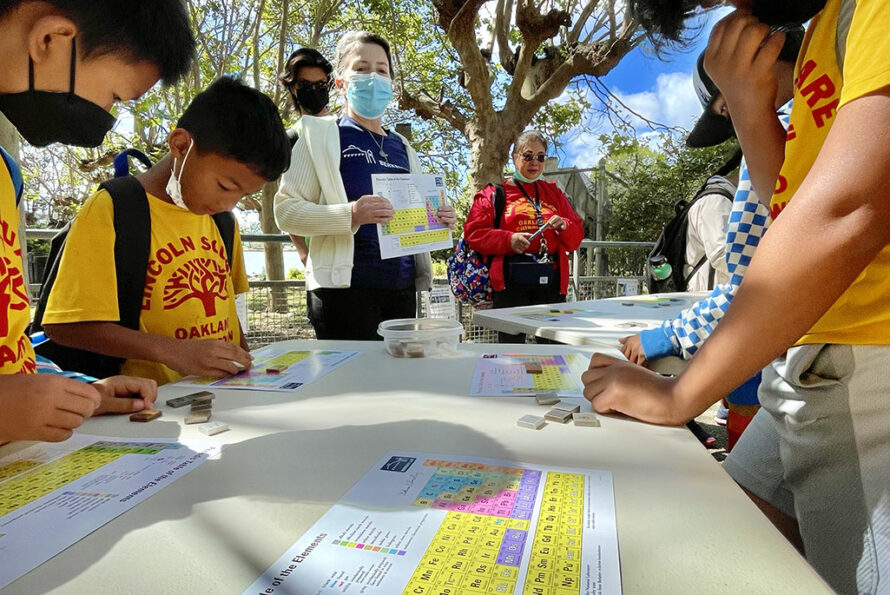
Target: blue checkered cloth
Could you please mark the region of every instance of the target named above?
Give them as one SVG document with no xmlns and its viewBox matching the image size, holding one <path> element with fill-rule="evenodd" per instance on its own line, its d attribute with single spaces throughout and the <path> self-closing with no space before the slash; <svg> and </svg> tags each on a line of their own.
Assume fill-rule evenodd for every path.
<svg viewBox="0 0 890 595">
<path fill-rule="evenodd" d="M 730 278 L 730 282 L 716 286 L 707 297 L 681 312 L 674 318 L 664 321 L 660 328 L 646 330 L 641 333 L 641 346 L 648 361 L 672 355 L 689 359 L 713 331 L 730 306 L 756 249 L 770 222 L 770 214 L 768 208 L 762 204 L 751 184 L 746 163 L 742 161 L 739 183 L 728 222 L 725 252 L 725 258 Z M 789 123 L 792 102 L 789 101 L 779 112 L 780 121 L 787 130 Z"/>
</svg>

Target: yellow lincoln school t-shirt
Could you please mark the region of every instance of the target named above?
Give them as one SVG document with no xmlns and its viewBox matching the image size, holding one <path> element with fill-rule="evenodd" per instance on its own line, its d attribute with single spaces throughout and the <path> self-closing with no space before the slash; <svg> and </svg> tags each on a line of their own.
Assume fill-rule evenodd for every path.
<svg viewBox="0 0 890 595">
<path fill-rule="evenodd" d="M 26 330 L 30 322 L 30 309 L 28 289 L 24 282 L 22 257 L 19 232 L 19 216 L 16 205 L 15 191 L 9 171 L 0 156 L 0 374 L 32 373 L 36 372 L 35 354 Z"/>
<path fill-rule="evenodd" d="M 785 159 L 771 203 L 773 219 L 778 216 L 801 185 L 816 159 L 834 122 L 838 110 L 851 101 L 890 85 L 890 34 L 890 6 L 879 0 L 858 0 L 848 34 L 842 74 L 837 60 L 836 35 L 841 0 L 828 0 L 822 12 L 811 22 L 796 66 L 794 100 L 785 150 Z M 890 246 L 886 246 L 828 311 L 799 342 L 799 344 L 826 343 L 851 344 L 890 344 Z M 858 164 L 865 169 L 869 164 Z"/>
<path fill-rule="evenodd" d="M 210 215 L 197 215 L 148 194 L 151 219 L 150 252 L 139 329 L 149 334 L 180 339 L 222 339 L 238 345 L 241 335 L 235 304 L 235 296 L 248 290 L 240 237 L 236 226 L 233 247 L 232 270 L 230 271 L 223 242 L 215 223 Z M 119 321 L 114 254 L 113 204 L 108 191 L 101 190 L 87 201 L 75 219 L 68 234 L 58 275 L 48 300 L 44 324 L 59 324 L 92 321 Z M 130 359 L 123 365 L 121 373 L 154 379 L 160 384 L 180 379 L 182 375 L 157 362 Z"/>
</svg>

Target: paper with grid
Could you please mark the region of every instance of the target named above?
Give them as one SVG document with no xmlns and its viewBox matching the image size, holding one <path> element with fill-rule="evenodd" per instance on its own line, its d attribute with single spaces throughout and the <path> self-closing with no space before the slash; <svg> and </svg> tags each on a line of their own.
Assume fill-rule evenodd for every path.
<svg viewBox="0 0 890 595">
<path fill-rule="evenodd" d="M 611 473 L 602 471 L 552 468 L 490 459 L 392 451 L 383 458 L 289 550 L 243 593 L 344 593 L 441 595 L 446 594 L 508 594 L 568 595 L 621 593 L 621 586 Z"/>
<path fill-rule="evenodd" d="M 160 490 L 220 452 L 220 444 L 198 442 L 186 444 L 165 439 L 136 439 L 76 435 L 62 443 L 39 443 L 0 459 L 0 589 L 10 583 Z"/>
<path fill-rule="evenodd" d="M 532 396 L 538 393 L 552 391 L 567 397 L 583 397 L 583 387 L 580 378 L 588 366 L 589 358 L 578 354 L 507 354 L 490 353 L 481 355 L 478 359 L 470 392 L 471 396 Z"/>
<path fill-rule="evenodd" d="M 444 176 L 439 175 L 417 174 L 373 174 L 372 178 L 373 192 L 388 199 L 393 204 L 394 214 L 392 221 L 378 225 L 378 236 L 382 259 L 411 255 L 434 250 L 453 248 L 451 230 L 438 220 L 437 213 L 439 208 L 446 205 Z"/>
</svg>

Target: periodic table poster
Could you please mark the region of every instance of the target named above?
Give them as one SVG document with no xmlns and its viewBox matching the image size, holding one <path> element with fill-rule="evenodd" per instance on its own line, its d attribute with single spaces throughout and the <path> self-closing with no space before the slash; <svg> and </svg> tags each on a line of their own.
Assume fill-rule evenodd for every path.
<svg viewBox="0 0 890 595">
<path fill-rule="evenodd" d="M 439 222 L 437 216 L 438 209 L 446 204 L 444 177 L 440 175 L 414 174 L 372 174 L 373 192 L 388 199 L 392 203 L 395 213 L 392 220 L 383 224 L 378 224 L 378 235 L 382 259 L 405 256 L 453 247 L 451 231 L 447 226 Z"/>
<path fill-rule="evenodd" d="M 612 479 L 611 472 L 549 467 L 489 459 L 391 450 L 336 504 L 244 593 L 291 594 L 343 593 L 440 595 L 445 594 L 505 594 L 580 595 L 621 594 L 621 583 Z"/>
<path fill-rule="evenodd" d="M 221 445 L 210 442 L 181 442 L 165 439 L 137 439 L 104 437 L 77 434 L 60 443 L 38 443 L 0 459 L 0 589 L 10 583 L 189 472 L 220 453 Z"/>
</svg>

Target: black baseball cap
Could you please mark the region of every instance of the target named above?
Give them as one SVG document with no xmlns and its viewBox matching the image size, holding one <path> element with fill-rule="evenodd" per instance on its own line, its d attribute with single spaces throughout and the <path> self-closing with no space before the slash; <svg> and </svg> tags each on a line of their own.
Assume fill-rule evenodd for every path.
<svg viewBox="0 0 890 595">
<path fill-rule="evenodd" d="M 720 93 L 717 87 L 704 69 L 703 63 L 705 52 L 703 51 L 698 57 L 693 75 L 693 84 L 697 95 L 703 107 L 703 112 L 687 138 L 686 143 L 688 147 L 695 148 L 709 147 L 723 143 L 735 134 L 731 121 L 728 117 L 714 112 L 713 105 Z M 805 31 L 801 25 L 782 29 L 786 35 L 786 39 L 778 58 L 780 61 L 795 62 L 803 41 Z"/>
</svg>

